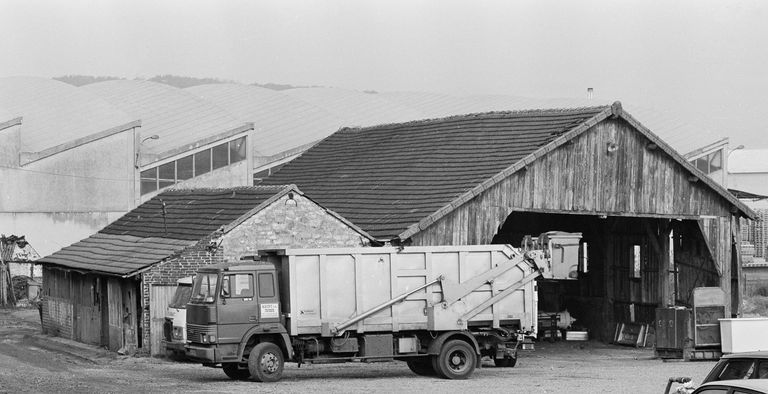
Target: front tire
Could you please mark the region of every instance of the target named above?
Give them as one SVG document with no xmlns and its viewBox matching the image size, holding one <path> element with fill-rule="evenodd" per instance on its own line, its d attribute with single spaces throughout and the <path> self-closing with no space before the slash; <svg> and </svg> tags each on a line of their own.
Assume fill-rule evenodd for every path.
<svg viewBox="0 0 768 394">
<path fill-rule="evenodd" d="M 237 363 L 226 363 L 222 365 L 222 368 L 227 377 L 233 380 L 247 380 L 250 376 L 250 371 L 246 369 L 239 369 Z"/>
<path fill-rule="evenodd" d="M 467 342 L 460 340 L 450 340 L 443 345 L 439 355 L 432 360 L 434 369 L 440 377 L 448 379 L 466 379 L 470 377 L 475 368 L 477 360 L 477 355 L 472 347 Z"/>
<path fill-rule="evenodd" d="M 284 360 L 282 351 L 278 346 L 270 342 L 263 342 L 256 345 L 251 351 L 248 360 L 248 368 L 253 379 L 260 382 L 277 382 L 282 376 L 284 365 Z"/>
</svg>

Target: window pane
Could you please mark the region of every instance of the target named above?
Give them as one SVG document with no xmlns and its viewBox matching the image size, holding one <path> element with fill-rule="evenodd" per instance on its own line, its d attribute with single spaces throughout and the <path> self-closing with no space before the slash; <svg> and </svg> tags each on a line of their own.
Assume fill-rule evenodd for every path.
<svg viewBox="0 0 768 394">
<path fill-rule="evenodd" d="M 246 159 L 246 137 L 241 137 L 241 138 L 229 142 L 230 158 L 230 163 L 235 163 Z"/>
<path fill-rule="evenodd" d="M 259 297 L 275 297 L 275 291 L 273 281 L 273 275 L 270 273 L 258 273 Z"/>
<path fill-rule="evenodd" d="M 194 156 L 195 166 L 194 164 L 195 170 L 195 176 L 199 176 L 208 172 L 210 172 L 211 168 L 210 162 L 211 158 L 211 154 L 210 150 L 207 150 L 196 153 Z"/>
<path fill-rule="evenodd" d="M 180 181 L 192 178 L 194 174 L 193 173 L 193 156 L 190 155 L 177 160 L 176 164 L 177 168 L 177 180 Z"/>
<path fill-rule="evenodd" d="M 714 172 L 720 170 L 722 167 L 722 151 L 718 150 L 719 151 L 714 152 L 709 155 L 710 172 Z"/>
<path fill-rule="evenodd" d="M 171 181 L 171 182 L 175 181 L 175 162 L 171 162 L 162 165 L 158 167 L 159 174 L 158 178 L 162 181 Z"/>
<path fill-rule="evenodd" d="M 213 153 L 213 169 L 216 169 L 224 167 L 228 165 L 228 144 L 227 143 L 216 146 L 212 149 Z"/>
<path fill-rule="evenodd" d="M 253 280 L 252 275 L 248 274 L 239 274 L 235 275 L 234 274 L 233 291 L 232 297 L 253 297 L 254 294 L 253 289 Z"/>
<path fill-rule="evenodd" d="M 141 181 L 140 189 L 142 195 L 152 192 L 157 190 L 157 168 L 153 168 L 146 170 L 142 171 L 140 175 Z"/>
<path fill-rule="evenodd" d="M 706 174 L 707 172 L 708 174 L 708 161 L 706 157 L 701 157 L 703 158 L 696 159 L 695 164 L 698 169 Z"/>
<path fill-rule="evenodd" d="M 641 278 L 641 245 L 633 245 L 633 269 L 632 278 Z"/>
</svg>

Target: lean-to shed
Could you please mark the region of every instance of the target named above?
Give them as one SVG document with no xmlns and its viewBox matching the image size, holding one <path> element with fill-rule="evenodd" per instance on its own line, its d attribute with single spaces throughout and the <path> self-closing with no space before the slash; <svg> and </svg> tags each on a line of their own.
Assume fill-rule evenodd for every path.
<svg viewBox="0 0 768 394">
<path fill-rule="evenodd" d="M 739 217 L 754 217 L 754 213 L 721 186 L 710 179 L 629 114 L 617 102 L 610 106 L 562 109 L 483 113 L 363 128 L 348 128 L 338 131 L 265 180 L 265 184 L 296 184 L 322 205 L 338 213 L 380 241 L 395 244 L 427 245 L 508 243 L 519 244 L 524 235 L 556 230 L 582 233 L 580 278 L 554 290 L 542 304 L 558 309 L 567 308 L 600 339 L 612 336 L 615 322 L 653 322 L 655 307 L 671 305 L 690 305 L 693 287 L 718 286 L 730 295 L 725 315 L 739 314 L 740 284 Z"/>
<path fill-rule="evenodd" d="M 333 212 L 320 206 L 294 186 L 279 185 L 217 189 L 170 190 L 157 195 L 90 237 L 43 258 L 43 332 L 130 353 L 139 350 L 161 355 L 162 325 L 166 308 L 175 289 L 177 279 L 195 274 L 201 265 L 231 261 L 254 255 L 260 248 L 368 246 L 372 237 Z"/>
</svg>

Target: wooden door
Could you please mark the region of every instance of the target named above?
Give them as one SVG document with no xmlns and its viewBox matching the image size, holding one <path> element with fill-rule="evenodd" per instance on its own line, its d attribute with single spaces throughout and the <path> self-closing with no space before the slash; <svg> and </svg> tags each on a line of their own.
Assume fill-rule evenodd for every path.
<svg viewBox="0 0 768 394">
<path fill-rule="evenodd" d="M 161 342 L 163 338 L 163 326 L 168 305 L 171 301 L 175 292 L 177 286 L 173 285 L 152 285 L 150 288 L 150 350 L 152 356 L 161 355 L 165 353 Z"/>
</svg>

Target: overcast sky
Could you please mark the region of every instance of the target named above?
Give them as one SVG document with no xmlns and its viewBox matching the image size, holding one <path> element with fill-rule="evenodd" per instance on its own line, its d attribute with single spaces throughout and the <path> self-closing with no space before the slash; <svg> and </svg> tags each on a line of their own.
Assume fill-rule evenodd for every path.
<svg viewBox="0 0 768 394">
<path fill-rule="evenodd" d="M 588 87 L 594 88 L 597 97 L 675 111 L 683 119 L 710 127 L 731 138 L 732 144 L 768 148 L 768 133 L 762 115 L 768 112 L 768 1 L 670 1 L 445 1 L 364 1 L 232 1 L 159 0 L 145 1 L 66 1 L 0 0 L 0 76 L 29 75 L 49 77 L 71 74 L 129 77 L 149 77 L 160 74 L 221 78 L 245 82 L 332 86 L 360 90 L 445 92 L 459 94 L 504 94 L 538 97 L 584 97 Z"/>
</svg>

